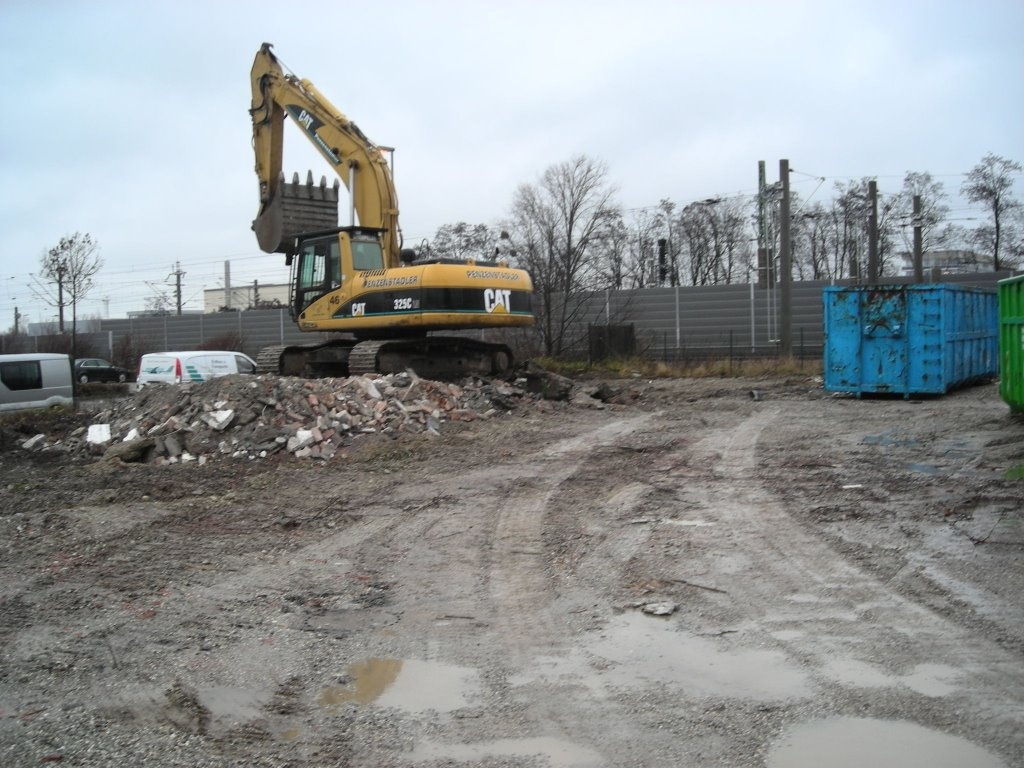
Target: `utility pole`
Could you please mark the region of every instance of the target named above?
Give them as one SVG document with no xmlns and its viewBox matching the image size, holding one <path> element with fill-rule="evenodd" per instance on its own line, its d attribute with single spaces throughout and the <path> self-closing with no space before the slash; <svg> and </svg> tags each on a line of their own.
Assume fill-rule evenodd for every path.
<svg viewBox="0 0 1024 768">
<path fill-rule="evenodd" d="M 921 216 L 921 196 L 916 194 L 913 198 L 913 259 L 914 277 L 916 283 L 924 283 L 923 268 L 923 228 Z"/>
<path fill-rule="evenodd" d="M 14 312 L 14 316 L 13 335 L 16 336 L 19 334 L 19 323 L 22 316 L 19 311 L 18 307 L 15 305 Z"/>
<path fill-rule="evenodd" d="M 175 269 L 170 275 L 176 278 L 176 314 L 181 317 L 182 314 L 182 279 L 185 274 L 185 272 L 180 269 L 180 262 L 176 262 Z"/>
<path fill-rule="evenodd" d="M 766 204 L 766 176 L 765 161 L 758 161 L 758 252 L 757 256 L 758 276 L 758 286 L 768 288 L 771 284 L 771 274 L 769 254 L 769 245 L 767 241 L 765 212 Z"/>
<path fill-rule="evenodd" d="M 876 180 L 869 180 L 868 185 L 868 192 L 870 208 L 869 223 L 868 285 L 876 285 L 879 280 L 878 245 L 878 223 L 877 184 Z"/>
<path fill-rule="evenodd" d="M 779 269 L 780 305 L 780 354 L 785 357 L 792 356 L 792 298 L 791 238 L 789 164 L 788 159 L 780 159 L 780 179 L 782 186 L 782 196 L 780 204 L 780 265 Z"/>
<path fill-rule="evenodd" d="M 60 335 L 64 333 L 64 306 L 63 295 L 64 275 L 67 267 L 63 261 L 59 261 L 56 267 L 58 294 L 58 303 L 59 331 Z"/>
</svg>

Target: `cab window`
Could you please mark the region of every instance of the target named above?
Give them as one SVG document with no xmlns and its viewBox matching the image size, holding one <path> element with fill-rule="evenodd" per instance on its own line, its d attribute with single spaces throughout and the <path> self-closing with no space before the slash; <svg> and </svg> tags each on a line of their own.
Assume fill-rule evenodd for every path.
<svg viewBox="0 0 1024 768">
<path fill-rule="evenodd" d="M 376 239 L 367 239 L 355 238 L 351 241 L 353 257 L 353 268 L 358 271 L 367 271 L 380 270 L 384 269 L 383 256 L 380 244 Z"/>
</svg>

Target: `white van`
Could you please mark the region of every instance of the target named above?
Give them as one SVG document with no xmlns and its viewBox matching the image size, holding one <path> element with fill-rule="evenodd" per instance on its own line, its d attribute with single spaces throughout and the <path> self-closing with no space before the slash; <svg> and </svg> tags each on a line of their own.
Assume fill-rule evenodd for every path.
<svg viewBox="0 0 1024 768">
<path fill-rule="evenodd" d="M 66 406 L 71 407 L 74 403 L 71 362 L 68 355 L 51 353 L 0 354 L 0 411 Z"/>
<path fill-rule="evenodd" d="M 232 351 L 213 351 L 200 350 L 196 351 L 149 353 L 142 356 L 136 383 L 140 387 L 157 383 L 178 384 L 192 382 L 202 382 L 212 378 L 234 374 L 254 374 L 256 370 L 256 362 L 243 353 Z"/>
</svg>

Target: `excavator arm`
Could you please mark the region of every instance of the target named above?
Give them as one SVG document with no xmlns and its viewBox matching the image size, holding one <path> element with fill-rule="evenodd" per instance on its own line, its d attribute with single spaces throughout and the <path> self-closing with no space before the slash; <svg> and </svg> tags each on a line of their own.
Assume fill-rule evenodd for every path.
<svg viewBox="0 0 1024 768">
<path fill-rule="evenodd" d="M 285 116 L 290 116 L 306 137 L 330 165 L 349 191 L 354 214 L 358 216 L 359 226 L 381 230 L 383 253 L 388 267 L 400 265 L 401 237 L 399 228 L 397 197 L 388 162 L 382 149 L 369 140 L 361 130 L 316 89 L 310 81 L 286 73 L 268 43 L 264 43 L 255 58 L 251 72 L 253 141 L 261 204 L 253 226 L 261 250 L 272 252 L 277 250 L 283 234 L 282 160 Z"/>
</svg>

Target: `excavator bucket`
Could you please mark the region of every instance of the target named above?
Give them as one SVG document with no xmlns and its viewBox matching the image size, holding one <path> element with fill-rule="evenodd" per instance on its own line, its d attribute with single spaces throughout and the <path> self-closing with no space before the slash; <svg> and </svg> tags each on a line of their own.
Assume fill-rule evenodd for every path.
<svg viewBox="0 0 1024 768">
<path fill-rule="evenodd" d="M 261 249 L 266 252 L 291 253 L 294 247 L 294 237 L 306 232 L 336 228 L 338 224 L 338 203 L 340 184 L 338 180 L 329 188 L 324 177 L 314 186 L 312 172 L 308 172 L 306 184 L 299 183 L 299 175 L 294 173 L 292 183 L 285 183 L 282 175 L 276 191 L 264 205 L 252 225 Z"/>
</svg>

